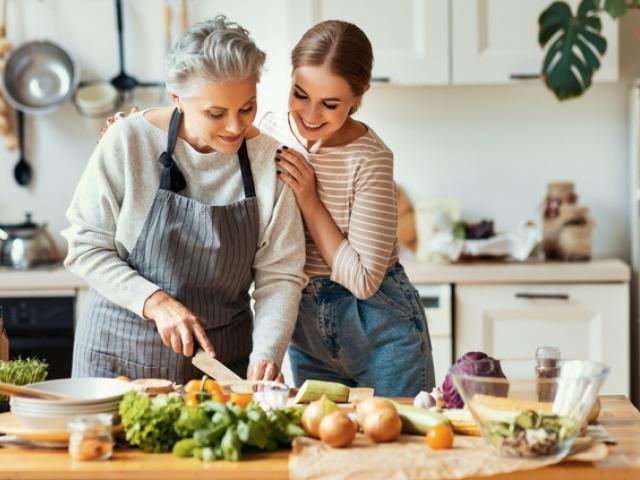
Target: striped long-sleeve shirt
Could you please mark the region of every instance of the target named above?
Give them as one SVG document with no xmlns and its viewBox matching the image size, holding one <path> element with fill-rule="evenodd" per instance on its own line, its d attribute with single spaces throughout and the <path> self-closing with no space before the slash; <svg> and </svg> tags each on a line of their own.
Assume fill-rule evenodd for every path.
<svg viewBox="0 0 640 480">
<path fill-rule="evenodd" d="M 369 127 L 366 133 L 348 145 L 322 148 L 316 153 L 310 153 L 297 141 L 290 128 L 287 115 L 268 112 L 261 121 L 260 129 L 285 144 L 303 153 L 315 171 L 320 198 L 346 239 L 340 244 L 334 256 L 333 265 L 327 265 L 313 241 L 305 224 L 306 250 L 305 273 L 310 277 L 327 277 L 349 289 L 358 299 L 370 298 L 379 288 L 387 269 L 398 260 L 396 191 L 393 176 L 393 153 Z"/>
</svg>

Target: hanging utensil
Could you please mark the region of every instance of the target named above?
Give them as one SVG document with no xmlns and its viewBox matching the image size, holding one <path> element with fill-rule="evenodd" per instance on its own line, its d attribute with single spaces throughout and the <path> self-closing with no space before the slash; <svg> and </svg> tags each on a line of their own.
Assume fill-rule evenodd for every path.
<svg viewBox="0 0 640 480">
<path fill-rule="evenodd" d="M 188 9 L 187 0 L 181 0 L 181 6 L 180 10 L 181 18 L 181 35 L 185 35 L 184 34 L 188 28 L 189 24 L 188 15 Z"/>
<path fill-rule="evenodd" d="M 158 82 L 140 82 L 135 77 L 128 75 L 125 71 L 125 58 L 124 47 L 123 24 L 122 4 L 120 0 L 115 0 L 116 8 L 116 15 L 118 32 L 119 50 L 120 73 L 111 79 L 111 84 L 121 92 L 121 99 L 122 101 L 124 96 L 131 93 L 133 89 L 139 86 L 144 87 L 157 87 L 162 84 Z"/>
<path fill-rule="evenodd" d="M 169 0 L 165 0 L 164 13 L 164 26 L 165 48 L 165 58 L 171 48 L 172 38 L 172 20 L 173 12 Z M 159 96 L 158 100 L 160 104 L 164 104 L 167 100 L 167 96 L 164 84 L 159 89 Z"/>
<path fill-rule="evenodd" d="M 14 166 L 14 176 L 18 184 L 25 186 L 30 183 L 32 176 L 32 170 L 25 157 L 24 134 L 24 113 L 20 110 L 16 110 L 17 116 L 20 155 L 18 163 Z"/>
</svg>

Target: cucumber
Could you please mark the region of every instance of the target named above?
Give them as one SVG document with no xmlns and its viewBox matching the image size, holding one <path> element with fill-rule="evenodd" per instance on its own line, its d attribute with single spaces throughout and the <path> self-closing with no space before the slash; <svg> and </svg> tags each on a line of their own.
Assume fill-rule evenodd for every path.
<svg viewBox="0 0 640 480">
<path fill-rule="evenodd" d="M 430 429 L 438 425 L 445 424 L 451 427 L 451 423 L 447 417 L 441 413 L 410 405 L 405 405 L 394 402 L 394 403 L 402 421 L 402 431 L 405 433 L 418 434 L 423 435 Z"/>
<path fill-rule="evenodd" d="M 348 401 L 349 397 L 350 388 L 342 384 L 336 382 L 332 382 L 315 380 L 306 380 L 299 390 L 294 403 L 304 403 L 313 401 L 319 399 L 324 395 L 329 399 L 338 403 L 344 403 Z"/>
</svg>

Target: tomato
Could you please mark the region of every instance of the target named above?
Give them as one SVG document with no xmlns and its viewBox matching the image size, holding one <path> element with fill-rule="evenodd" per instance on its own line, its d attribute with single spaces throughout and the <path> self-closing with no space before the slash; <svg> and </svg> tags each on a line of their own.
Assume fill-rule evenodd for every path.
<svg viewBox="0 0 640 480">
<path fill-rule="evenodd" d="M 440 424 L 428 430 L 425 436 L 426 444 L 432 449 L 448 449 L 452 447 L 454 438 L 454 432 L 447 424 Z"/>
<path fill-rule="evenodd" d="M 230 397 L 230 401 L 236 405 L 242 408 L 246 408 L 247 405 L 251 402 L 253 395 L 250 393 L 231 393 Z"/>
</svg>

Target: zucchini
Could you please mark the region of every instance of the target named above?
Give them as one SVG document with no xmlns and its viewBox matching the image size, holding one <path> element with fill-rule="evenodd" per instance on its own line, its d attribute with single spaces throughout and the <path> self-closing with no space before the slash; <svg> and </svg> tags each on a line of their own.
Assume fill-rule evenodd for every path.
<svg viewBox="0 0 640 480">
<path fill-rule="evenodd" d="M 394 402 L 394 404 L 402 421 L 402 431 L 405 433 L 418 434 L 423 435 L 430 429 L 441 424 L 445 424 L 451 427 L 451 423 L 447 417 L 441 413 L 410 405 L 405 405 Z"/>
</svg>

